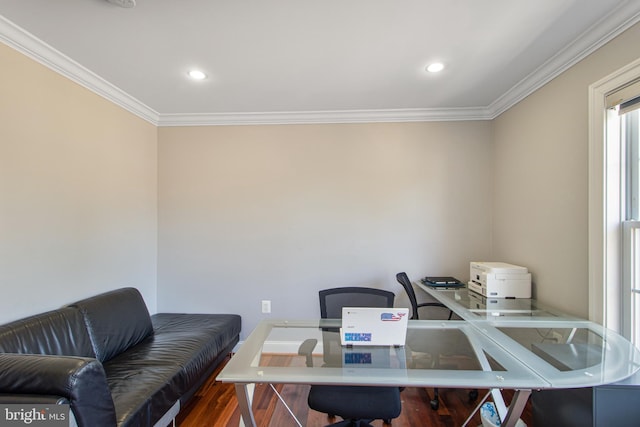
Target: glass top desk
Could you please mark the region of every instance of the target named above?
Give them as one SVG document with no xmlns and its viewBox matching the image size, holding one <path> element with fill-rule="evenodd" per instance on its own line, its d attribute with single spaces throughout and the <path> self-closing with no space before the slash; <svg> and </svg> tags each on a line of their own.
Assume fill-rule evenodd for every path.
<svg viewBox="0 0 640 427">
<path fill-rule="evenodd" d="M 590 321 L 566 315 L 554 309 L 547 307 L 533 299 L 508 299 L 486 298 L 465 288 L 441 290 L 418 284 L 423 290 L 499 345 L 513 356 L 522 361 L 550 384 L 552 388 L 584 387 L 612 383 L 628 377 L 640 368 L 640 353 L 630 342 L 618 334 Z"/>
<path fill-rule="evenodd" d="M 522 313 L 522 306 L 508 315 L 486 315 L 461 304 L 453 310 L 465 320 L 451 321 L 409 321 L 405 347 L 340 347 L 338 331 L 341 321 L 336 319 L 316 320 L 264 320 L 255 329 L 217 377 L 221 382 L 234 382 L 244 425 L 256 426 L 251 408 L 250 383 L 320 384 L 459 388 L 487 388 L 495 390 L 494 400 L 501 411 L 502 425 L 510 427 L 516 424 L 532 390 L 593 386 L 622 380 L 635 372 L 640 366 L 640 354 L 627 340 L 588 321 L 566 317 L 535 307 L 528 316 Z M 456 290 L 458 297 L 450 291 L 437 291 L 436 298 L 452 307 L 459 301 L 464 301 L 466 290 Z M 500 389 L 515 389 L 514 397 L 508 409 L 501 401 Z"/>
<path fill-rule="evenodd" d="M 431 287 L 419 282 L 413 283 L 435 299 L 444 304 L 462 318 L 471 321 L 476 321 L 490 319 L 527 319 L 531 320 L 558 319 L 579 319 L 558 311 L 541 303 L 534 299 L 511 299 L 486 297 L 472 291 L 465 287 L 461 288 L 439 288 Z"/>
</svg>

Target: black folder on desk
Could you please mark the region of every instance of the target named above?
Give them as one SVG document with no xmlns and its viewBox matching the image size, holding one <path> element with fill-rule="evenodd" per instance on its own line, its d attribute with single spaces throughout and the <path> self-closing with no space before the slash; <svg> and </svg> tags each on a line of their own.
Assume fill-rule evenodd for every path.
<svg viewBox="0 0 640 427">
<path fill-rule="evenodd" d="M 460 287 L 464 287 L 464 284 L 457 279 L 453 277 L 439 277 L 427 276 L 420 280 L 425 285 L 433 287 L 456 288 Z"/>
</svg>

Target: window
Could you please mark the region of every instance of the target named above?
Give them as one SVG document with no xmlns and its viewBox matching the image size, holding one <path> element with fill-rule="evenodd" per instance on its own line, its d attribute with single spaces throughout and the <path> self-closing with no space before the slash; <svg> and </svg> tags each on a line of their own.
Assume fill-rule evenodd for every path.
<svg viewBox="0 0 640 427">
<path fill-rule="evenodd" d="M 626 186 L 625 191 L 625 220 L 640 220 L 640 156 L 639 137 L 638 133 L 639 129 L 639 109 L 634 109 L 625 113 L 623 109 L 619 107 L 621 134 L 621 142 L 625 148 L 625 157 L 624 162 L 625 166 L 624 181 Z M 634 100 L 637 107 L 640 108 L 640 97 Z"/>
<path fill-rule="evenodd" d="M 623 156 L 621 160 L 623 167 L 621 179 L 624 193 L 623 204 L 624 218 L 622 222 L 622 284 L 621 295 L 620 320 L 622 334 L 630 339 L 640 349 L 640 209 L 639 205 L 640 197 L 640 128 L 639 124 L 640 110 L 637 109 L 625 112 L 625 103 L 617 108 L 621 114 L 617 124 L 620 126 L 620 142 L 623 148 Z M 635 104 L 640 108 L 640 97 Z"/>
<path fill-rule="evenodd" d="M 638 107 L 640 109 L 640 59 L 589 87 L 590 146 L 589 161 L 589 318 L 621 333 L 640 347 L 640 239 L 640 134 Z"/>
</svg>

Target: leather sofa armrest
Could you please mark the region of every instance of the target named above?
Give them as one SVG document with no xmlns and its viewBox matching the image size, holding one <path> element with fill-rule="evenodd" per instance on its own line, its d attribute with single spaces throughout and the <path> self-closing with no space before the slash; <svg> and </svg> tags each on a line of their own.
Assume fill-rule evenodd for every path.
<svg viewBox="0 0 640 427">
<path fill-rule="evenodd" d="M 19 354 L 4 353 L 0 355 L 0 393 L 15 395 L 34 395 L 57 396 L 68 400 L 78 426 L 109 426 L 116 425 L 115 409 L 102 364 L 97 359 L 89 358 L 66 356 Z"/>
</svg>

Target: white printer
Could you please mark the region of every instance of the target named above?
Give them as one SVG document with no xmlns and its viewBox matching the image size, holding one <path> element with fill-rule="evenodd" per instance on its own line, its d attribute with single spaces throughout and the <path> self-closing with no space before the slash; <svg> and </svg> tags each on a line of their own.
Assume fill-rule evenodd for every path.
<svg viewBox="0 0 640 427">
<path fill-rule="evenodd" d="M 525 267 L 499 262 L 470 262 L 470 280 L 467 285 L 469 289 L 486 297 L 499 298 L 531 298 L 531 275 Z"/>
</svg>

